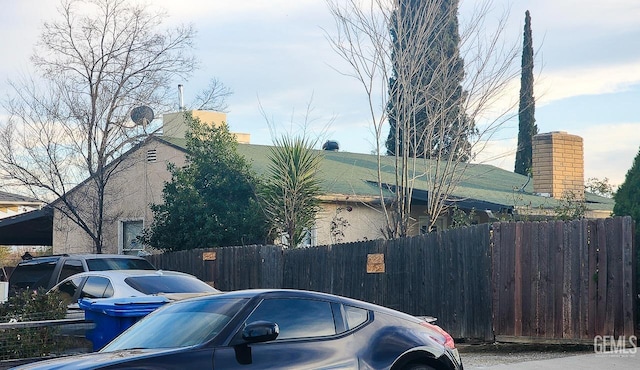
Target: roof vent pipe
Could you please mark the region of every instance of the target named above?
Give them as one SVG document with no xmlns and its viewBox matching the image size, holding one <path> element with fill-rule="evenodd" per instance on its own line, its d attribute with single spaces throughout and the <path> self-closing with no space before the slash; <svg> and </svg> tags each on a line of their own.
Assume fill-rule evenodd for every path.
<svg viewBox="0 0 640 370">
<path fill-rule="evenodd" d="M 185 110 L 184 104 L 183 85 L 181 84 L 178 85 L 179 93 L 179 110 L 181 111 Z"/>
</svg>

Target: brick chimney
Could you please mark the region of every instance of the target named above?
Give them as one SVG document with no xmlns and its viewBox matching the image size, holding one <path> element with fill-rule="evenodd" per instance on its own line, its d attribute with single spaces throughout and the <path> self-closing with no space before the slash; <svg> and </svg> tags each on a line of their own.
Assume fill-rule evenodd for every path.
<svg viewBox="0 0 640 370">
<path fill-rule="evenodd" d="M 533 136 L 532 151 L 532 170 L 534 193 L 550 196 L 554 198 L 562 198 L 565 192 L 572 192 L 577 199 L 584 199 L 584 167 L 583 138 L 560 131 L 549 132 Z"/>
</svg>

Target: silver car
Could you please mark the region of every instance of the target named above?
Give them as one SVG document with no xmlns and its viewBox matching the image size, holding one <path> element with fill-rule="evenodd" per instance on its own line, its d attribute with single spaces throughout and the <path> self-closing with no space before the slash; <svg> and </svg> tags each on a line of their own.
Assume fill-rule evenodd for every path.
<svg viewBox="0 0 640 370">
<path fill-rule="evenodd" d="M 221 293 L 217 289 L 189 274 L 173 271 L 153 270 L 111 270 L 109 271 L 92 271 L 75 274 L 65 279 L 53 287 L 49 292 L 58 291 L 69 307 L 69 312 L 80 311 L 77 303 L 79 299 L 86 298 L 100 299 L 105 298 L 116 298 L 135 297 L 151 295 L 162 295 L 172 300 L 180 299 L 196 295 Z"/>
</svg>

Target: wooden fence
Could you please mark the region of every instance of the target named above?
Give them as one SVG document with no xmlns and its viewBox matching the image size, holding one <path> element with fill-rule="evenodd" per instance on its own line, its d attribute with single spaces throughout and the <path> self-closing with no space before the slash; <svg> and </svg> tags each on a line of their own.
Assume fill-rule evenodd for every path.
<svg viewBox="0 0 640 370">
<path fill-rule="evenodd" d="M 232 290 L 252 288 L 286 288 L 311 290 L 337 294 L 382 305 L 417 315 L 430 315 L 438 318 L 438 323 L 459 338 L 477 338 L 483 340 L 493 340 L 491 321 L 491 261 L 488 247 L 490 234 L 488 224 L 464 229 L 396 240 L 381 240 L 297 249 L 286 249 L 276 246 L 229 247 L 175 252 L 149 256 L 149 260 L 159 268 L 187 272 L 213 284 L 219 290 Z"/>
<path fill-rule="evenodd" d="M 487 224 L 396 240 L 382 240 L 298 249 L 286 249 L 276 246 L 229 247 L 168 253 L 150 256 L 149 260 L 159 268 L 189 272 L 223 290 L 254 288 L 291 288 L 312 290 L 337 294 L 375 303 L 416 315 L 436 315 L 439 324 L 457 338 L 476 339 L 485 341 L 522 339 L 575 341 L 590 339 L 595 335 L 633 335 L 634 324 L 633 245 L 633 222 L 629 217 L 593 221 L 510 223 Z"/>
<path fill-rule="evenodd" d="M 635 293 L 634 282 L 635 261 L 632 235 L 634 226 L 630 217 L 608 219 L 561 222 L 502 223 L 494 225 L 493 246 L 493 302 L 495 335 L 500 340 L 527 339 L 532 338 L 554 342 L 592 341 L 595 335 L 634 336 Z"/>
</svg>

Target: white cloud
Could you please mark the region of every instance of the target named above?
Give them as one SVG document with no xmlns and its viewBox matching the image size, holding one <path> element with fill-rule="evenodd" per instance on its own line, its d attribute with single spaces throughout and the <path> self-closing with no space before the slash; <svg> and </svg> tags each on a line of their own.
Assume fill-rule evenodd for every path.
<svg viewBox="0 0 640 370">
<path fill-rule="evenodd" d="M 517 138 L 509 138 L 507 139 L 495 139 L 489 140 L 475 147 L 476 153 L 476 157 L 473 162 L 475 163 L 491 165 L 510 171 L 514 170 L 516 148 L 517 146 Z"/>
<path fill-rule="evenodd" d="M 153 4 L 167 10 L 170 15 L 174 17 L 192 21 L 206 18 L 212 23 L 237 23 L 250 19 L 261 18 L 272 21 L 275 19 L 294 15 L 298 16 L 303 12 L 312 14 L 319 5 L 325 7 L 324 1 L 312 0 L 243 0 L 239 1 L 219 0 L 184 0 L 180 1 L 168 0 L 156 0 Z M 251 24 L 247 22 L 246 27 L 248 32 L 251 32 Z"/>
<path fill-rule="evenodd" d="M 609 0 L 605 1 L 599 0 L 538 0 L 534 3 L 528 5 L 533 7 L 532 16 L 535 22 L 548 29 L 568 30 L 573 33 L 578 29 L 588 28 L 597 30 L 608 29 L 620 30 L 627 27 L 637 27 L 637 22 L 640 17 L 640 3 L 636 0 Z"/>
<path fill-rule="evenodd" d="M 637 154 L 640 147 L 640 138 L 637 134 L 640 130 L 640 122 L 633 123 L 613 123 L 587 127 L 570 133 L 583 138 L 585 171 L 585 180 L 594 177 L 602 179 L 606 177 L 612 185 L 619 185 L 624 181 L 626 173 L 631 167 L 633 160 Z M 517 146 L 517 138 L 511 139 L 498 139 L 488 141 L 483 151 L 479 154 L 474 162 L 493 165 L 512 172 L 515 161 L 515 150 Z"/>
<path fill-rule="evenodd" d="M 629 63 L 604 65 L 596 67 L 578 68 L 575 67 L 547 72 L 543 72 L 535 87 L 537 103 L 543 105 L 553 101 L 564 99 L 577 96 L 590 95 L 606 94 L 624 91 L 628 89 L 632 86 L 640 83 L 640 60 Z"/>
<path fill-rule="evenodd" d="M 601 179 L 607 177 L 611 184 L 618 185 L 624 181 L 626 173 L 631 167 L 634 159 L 637 154 L 640 147 L 640 138 L 637 134 L 640 130 L 640 122 L 633 123 L 619 123 L 603 124 L 596 126 L 587 127 L 574 133 L 582 137 L 584 141 L 585 161 L 585 178 L 596 177 Z"/>
</svg>

